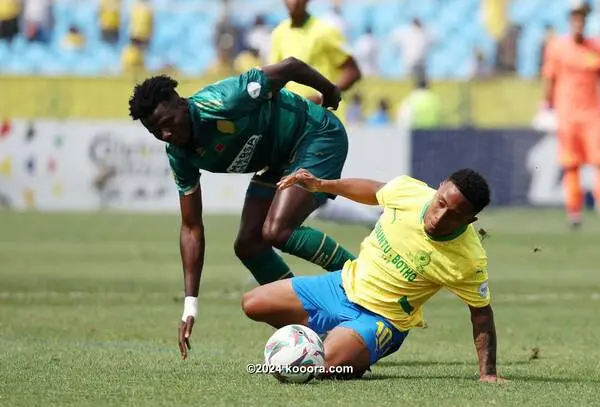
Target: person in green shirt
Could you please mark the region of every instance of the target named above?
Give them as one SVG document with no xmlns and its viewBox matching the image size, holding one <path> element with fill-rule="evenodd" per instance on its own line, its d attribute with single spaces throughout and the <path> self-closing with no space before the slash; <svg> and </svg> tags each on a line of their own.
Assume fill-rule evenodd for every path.
<svg viewBox="0 0 600 407">
<path fill-rule="evenodd" d="M 230 77 L 207 86 L 187 99 L 176 93 L 177 81 L 165 75 L 152 77 L 135 86 L 129 105 L 131 119 L 138 120 L 156 138 L 166 143 L 166 151 L 180 196 L 181 224 L 180 249 L 184 272 L 185 292 L 184 309 L 179 331 L 179 346 L 183 359 L 188 356 L 189 339 L 197 314 L 197 299 L 204 258 L 205 245 L 200 182 L 200 170 L 216 173 L 255 173 L 248 188 L 241 216 L 241 225 L 234 247 L 237 256 L 261 285 L 294 276 L 275 248 L 307 260 L 329 271 L 338 270 L 354 256 L 329 236 L 318 230 L 302 225 L 305 219 L 322 204 L 336 196 L 310 191 L 300 186 L 278 191 L 276 185 L 281 178 L 303 167 L 323 179 L 339 179 L 348 151 L 348 139 L 344 126 L 330 109 L 336 110 L 341 99 L 341 92 L 336 86 L 304 62 L 292 57 L 272 65 L 252 69 L 241 75 Z M 318 105 L 283 88 L 290 80 L 311 87 L 323 94 L 323 105 Z"/>
</svg>

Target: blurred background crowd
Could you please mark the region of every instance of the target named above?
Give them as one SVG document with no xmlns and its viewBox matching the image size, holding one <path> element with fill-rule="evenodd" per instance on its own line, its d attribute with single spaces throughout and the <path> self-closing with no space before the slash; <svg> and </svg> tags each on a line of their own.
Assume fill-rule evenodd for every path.
<svg viewBox="0 0 600 407">
<path fill-rule="evenodd" d="M 272 29 L 289 16 L 284 3 L 279 0 L 0 0 L 0 75 L 23 75 L 87 77 L 94 76 L 120 76 L 138 73 L 168 72 L 181 77 L 221 77 L 269 62 Z M 400 80 L 408 83 L 399 95 L 377 92 L 377 85 L 359 87 L 349 96 L 348 121 L 379 125 L 403 120 L 402 103 L 412 94 L 421 95 L 430 93 L 428 109 L 452 110 L 449 118 L 440 112 L 440 122 L 470 122 L 472 113 L 471 98 L 459 89 L 453 97 L 431 90 L 430 81 L 480 81 L 509 76 L 528 79 L 538 77 L 545 44 L 557 32 L 565 32 L 568 28 L 567 14 L 573 0 L 310 0 L 309 7 L 311 14 L 325 20 L 342 32 L 365 78 Z M 590 34 L 600 34 L 599 14 L 595 10 L 587 21 Z M 439 96 L 446 99 L 442 108 Z"/>
</svg>

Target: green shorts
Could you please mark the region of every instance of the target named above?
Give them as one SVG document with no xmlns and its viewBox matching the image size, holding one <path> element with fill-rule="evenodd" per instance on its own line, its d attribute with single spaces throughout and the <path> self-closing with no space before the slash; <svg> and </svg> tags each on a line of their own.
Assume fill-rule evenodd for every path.
<svg viewBox="0 0 600 407">
<path fill-rule="evenodd" d="M 287 164 L 277 169 L 270 168 L 254 175 L 248 188 L 247 195 L 268 198 L 272 198 L 275 194 L 277 182 L 284 176 L 288 175 L 301 168 L 309 171 L 315 176 L 322 179 L 339 179 L 348 153 L 348 140 L 346 131 L 340 120 L 333 113 L 329 112 L 318 128 L 308 126 L 304 133 L 302 141 L 295 147 Z M 323 193 L 313 193 L 319 207 L 329 199 L 335 199 L 334 195 Z"/>
</svg>

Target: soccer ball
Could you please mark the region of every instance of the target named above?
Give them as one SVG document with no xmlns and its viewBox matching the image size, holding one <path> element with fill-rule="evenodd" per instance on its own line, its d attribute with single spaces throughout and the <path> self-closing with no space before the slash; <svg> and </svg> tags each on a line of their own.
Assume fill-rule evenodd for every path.
<svg viewBox="0 0 600 407">
<path fill-rule="evenodd" d="M 265 363 L 269 369 L 267 370 L 281 382 L 288 383 L 307 383 L 315 377 L 325 365 L 323 344 L 320 338 L 314 331 L 307 327 L 295 324 L 283 327 L 277 330 L 268 340 L 264 348 Z"/>
</svg>

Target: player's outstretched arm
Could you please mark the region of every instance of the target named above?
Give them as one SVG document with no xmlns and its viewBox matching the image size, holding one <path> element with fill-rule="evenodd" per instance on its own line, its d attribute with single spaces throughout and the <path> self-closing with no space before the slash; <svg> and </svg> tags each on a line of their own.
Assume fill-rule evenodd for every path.
<svg viewBox="0 0 600 407">
<path fill-rule="evenodd" d="M 493 311 L 490 305 L 481 308 L 469 307 L 471 314 L 471 320 L 473 327 L 473 336 L 479 361 L 480 371 L 480 380 L 484 382 L 502 382 L 503 380 L 497 376 L 496 360 L 496 352 L 497 342 Z"/>
<path fill-rule="evenodd" d="M 298 185 L 312 192 L 322 192 L 334 195 L 342 196 L 359 203 L 370 205 L 378 205 L 379 203 L 376 196 L 377 192 L 386 184 L 375 180 L 352 178 L 333 180 L 326 180 L 318 178 L 305 169 L 300 169 L 283 178 L 278 184 L 278 189 L 285 189 L 294 185 Z"/>
<path fill-rule="evenodd" d="M 199 289 L 199 284 L 204 262 L 205 248 L 205 241 L 204 228 L 202 216 L 202 202 L 200 185 L 194 192 L 180 197 L 180 207 L 182 220 L 180 234 L 180 250 L 184 274 L 185 296 L 184 310 L 179 330 L 179 347 L 183 359 L 186 359 L 190 348 L 189 339 L 191 335 L 193 326 L 197 317 L 197 300 Z"/>
<path fill-rule="evenodd" d="M 322 107 L 337 109 L 341 98 L 341 93 L 338 87 L 313 68 L 304 62 L 294 57 L 289 57 L 278 63 L 264 66 L 262 70 L 268 78 L 271 85 L 271 89 L 275 92 L 280 90 L 289 82 L 296 82 L 310 87 L 320 92 L 323 96 Z"/>
</svg>

